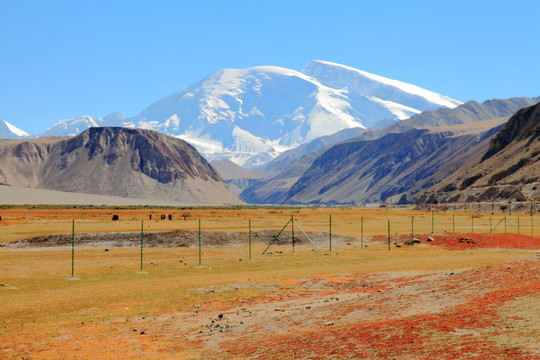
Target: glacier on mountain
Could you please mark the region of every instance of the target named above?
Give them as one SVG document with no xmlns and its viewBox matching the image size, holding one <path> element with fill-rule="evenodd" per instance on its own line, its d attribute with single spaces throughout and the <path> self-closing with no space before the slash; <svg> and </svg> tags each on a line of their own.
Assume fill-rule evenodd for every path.
<svg viewBox="0 0 540 360">
<path fill-rule="evenodd" d="M 441 107 L 453 108 L 461 104 L 461 102 L 414 85 L 373 74 L 347 66 L 324 61 L 316 60 L 306 66 L 302 72 L 317 79 L 320 83 L 333 88 L 347 88 L 351 94 L 357 94 L 363 96 L 371 97 L 398 103 L 417 110 L 432 110 Z"/>
</svg>

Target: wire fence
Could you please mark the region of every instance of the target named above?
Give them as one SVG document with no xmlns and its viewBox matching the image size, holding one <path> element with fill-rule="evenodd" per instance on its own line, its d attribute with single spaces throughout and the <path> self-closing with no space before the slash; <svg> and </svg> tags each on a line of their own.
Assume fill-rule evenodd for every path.
<svg viewBox="0 0 540 360">
<path fill-rule="evenodd" d="M 361 211 L 353 209 L 332 209 L 326 216 L 319 211 L 316 215 L 308 210 L 278 210 L 258 214 L 254 212 L 239 212 L 235 218 L 221 218 L 219 211 L 205 219 L 185 213 L 181 214 L 176 213 L 158 217 L 150 215 L 144 220 L 132 216 L 122 221 L 123 215 L 112 214 L 111 220 L 98 223 L 85 219 L 61 220 L 50 224 L 51 229 L 47 230 L 48 224 L 41 224 L 40 231 L 45 234 L 2 245 L 7 248 L 70 246 L 72 259 L 70 279 L 75 279 L 76 248 L 89 248 L 128 247 L 140 249 L 140 263 L 139 272 L 144 273 L 144 249 L 148 247 L 189 247 L 198 249 L 198 266 L 203 266 L 203 248 L 229 246 L 249 246 L 249 260 L 252 260 L 252 243 L 267 246 L 260 256 L 265 254 L 271 246 L 292 245 L 293 254 L 296 246 L 309 246 L 324 254 L 332 253 L 333 249 L 344 245 L 359 245 L 362 249 L 365 243 L 375 236 L 387 238 L 389 251 L 391 241 L 404 235 L 410 236 L 411 241 L 419 234 L 478 234 L 503 233 L 535 236 L 535 232 L 540 233 L 540 224 L 535 213 L 484 213 L 475 211 L 444 208 L 438 206 L 424 211 L 406 211 L 384 208 Z M 54 230 L 64 227 L 70 231 L 59 234 Z M 124 231 L 113 231 L 119 227 Z"/>
<path fill-rule="evenodd" d="M 76 222 L 76 234 L 85 234 L 88 241 L 98 245 L 100 238 L 112 237 L 111 241 L 126 234 L 139 232 L 152 233 L 154 239 L 173 231 L 199 231 L 201 224 L 203 233 L 247 234 L 251 231 L 258 233 L 278 231 L 294 217 L 295 222 L 307 233 L 318 233 L 335 234 L 357 239 L 363 236 L 386 235 L 389 222 L 391 234 L 407 234 L 414 233 L 423 234 L 464 233 L 513 233 L 534 236 L 540 233 L 540 224 L 536 213 L 489 213 L 473 211 L 435 209 L 420 211 L 401 210 L 379 208 L 361 211 L 354 209 L 330 209 L 327 214 L 303 209 L 294 211 L 285 210 L 264 212 L 260 214 L 248 211 L 238 212 L 237 216 L 221 216 L 219 212 L 187 214 L 185 217 L 177 213 L 158 217 L 135 215 L 130 216 L 113 214 L 110 218 L 117 220 L 91 219 L 81 216 L 70 219 L 51 220 L 30 224 L 21 223 L 16 230 L 6 224 L 0 223 L 0 245 L 34 237 L 35 246 L 48 246 L 47 241 L 54 241 L 56 234 L 70 234 Z M 48 245 L 67 245 L 61 243 L 55 244 Z M 156 246 L 154 241 L 150 246 Z"/>
</svg>

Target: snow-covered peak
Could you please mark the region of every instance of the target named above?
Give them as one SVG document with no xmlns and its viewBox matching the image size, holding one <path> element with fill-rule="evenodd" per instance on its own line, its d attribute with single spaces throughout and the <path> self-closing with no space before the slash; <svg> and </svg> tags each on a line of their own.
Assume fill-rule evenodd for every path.
<svg viewBox="0 0 540 360">
<path fill-rule="evenodd" d="M 210 160 L 222 158 L 226 153 L 229 159 L 234 159 L 242 165 L 254 166 L 270 160 L 281 152 L 321 136 L 330 134 L 346 128 L 363 127 L 362 119 L 350 105 L 346 96 L 341 89 L 333 89 L 300 72 L 273 66 L 260 66 L 244 69 L 222 69 L 170 96 L 151 105 L 138 115 L 126 120 L 125 124 L 138 127 L 149 128 L 168 134 L 180 137 L 192 143 Z"/>
<path fill-rule="evenodd" d="M 233 77 L 243 77 L 251 75 L 256 76 L 269 76 L 273 75 L 276 76 L 297 77 L 307 81 L 314 81 L 302 72 L 286 68 L 275 66 L 266 65 L 264 66 L 258 66 L 242 69 L 236 69 L 228 68 L 220 70 L 213 74 L 225 75 Z"/>
<path fill-rule="evenodd" d="M 345 88 L 363 95 L 376 97 L 382 100 L 388 100 L 412 107 L 421 110 L 433 109 L 441 107 L 453 108 L 462 104 L 461 102 L 426 89 L 411 84 L 377 75 L 348 66 L 320 60 L 316 60 L 309 63 L 303 71 L 303 73 L 316 78 L 322 83 L 332 87 Z"/>
<path fill-rule="evenodd" d="M 89 126 L 125 126 L 156 130 L 162 133 L 184 139 L 196 147 L 208 160 L 229 159 L 240 165 L 249 167 L 261 165 L 285 151 L 326 135 L 330 135 L 345 129 L 370 127 L 384 119 L 403 120 L 422 111 L 443 107 L 455 107 L 459 102 L 413 85 L 372 74 L 346 66 L 323 61 L 312 61 L 302 72 L 275 66 L 259 66 L 242 69 L 222 69 L 152 104 L 134 117 L 126 118 L 118 113 L 95 119 L 88 116 L 60 121 L 41 135 L 75 135 Z"/>
<path fill-rule="evenodd" d="M 2 119 L 0 119 L 0 138 L 9 139 L 13 139 L 27 137 L 30 135 L 28 133 L 20 129 L 8 122 Z"/>
<path fill-rule="evenodd" d="M 58 122 L 37 136 L 39 137 L 52 136 L 74 136 L 91 127 L 108 126 L 125 126 L 126 117 L 122 114 L 117 112 L 114 112 L 104 117 L 94 118 L 91 116 L 87 115 L 70 119 L 65 119 Z"/>
<path fill-rule="evenodd" d="M 83 131 L 90 127 L 96 127 L 101 126 L 102 118 L 95 119 L 88 115 L 70 119 L 65 119 L 60 121 L 56 123 L 51 127 L 47 129 L 42 133 L 38 135 L 39 137 L 50 136 L 73 136 L 77 135 Z"/>
</svg>

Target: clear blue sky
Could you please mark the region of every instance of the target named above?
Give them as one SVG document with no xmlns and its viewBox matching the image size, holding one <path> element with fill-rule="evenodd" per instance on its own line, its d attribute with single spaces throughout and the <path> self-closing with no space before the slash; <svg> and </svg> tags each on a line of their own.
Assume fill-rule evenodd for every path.
<svg viewBox="0 0 540 360">
<path fill-rule="evenodd" d="M 300 71 L 312 59 L 332 61 L 384 76 L 412 83 L 462 101 L 540 95 L 540 54 L 539 37 L 540 1 L 477 1 L 471 0 L 431 1 L 339 1 L 296 0 L 248 1 L 166 1 L 76 0 L 56 1 L 0 0 L 0 117 L 31 134 L 43 131 L 57 121 L 82 115 L 103 116 L 115 111 L 134 116 L 152 103 L 179 90 L 221 68 L 242 68 L 261 65 L 276 65 Z"/>
</svg>

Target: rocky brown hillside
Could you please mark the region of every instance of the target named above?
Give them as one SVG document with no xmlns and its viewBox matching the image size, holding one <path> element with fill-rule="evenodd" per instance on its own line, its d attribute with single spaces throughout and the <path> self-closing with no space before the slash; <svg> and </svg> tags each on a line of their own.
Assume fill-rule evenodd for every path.
<svg viewBox="0 0 540 360">
<path fill-rule="evenodd" d="M 291 188 L 284 203 L 301 204 L 348 204 L 357 205 L 365 203 L 398 202 L 410 202 L 420 192 L 441 181 L 477 154 L 477 147 L 487 149 L 487 140 L 498 130 L 505 119 L 473 123 L 475 124 L 449 126 L 430 129 L 415 129 L 402 133 L 391 133 L 378 139 L 370 140 L 354 140 L 334 146 L 317 158 L 311 166 Z"/>
<path fill-rule="evenodd" d="M 484 201 L 537 201 L 540 197 L 540 104 L 519 110 L 499 133 L 490 140 L 489 148 L 483 154 L 437 186 L 431 189 L 419 198 L 419 202 L 431 202 L 436 199 L 443 202 Z"/>
<path fill-rule="evenodd" d="M 72 138 L 52 138 L 21 140 L 4 140 L 0 142 L 0 183 L 6 185 L 95 194 L 171 200 L 195 204 L 221 204 L 242 202 L 230 192 L 219 175 L 193 147 L 182 140 L 166 136 L 153 131 L 127 128 L 103 127 L 105 128 L 91 128 Z"/>
</svg>

